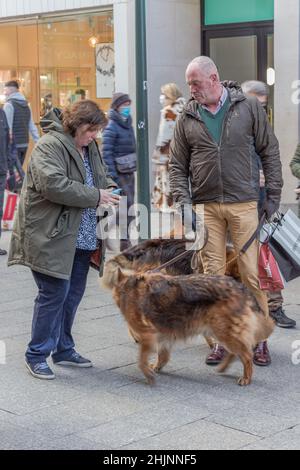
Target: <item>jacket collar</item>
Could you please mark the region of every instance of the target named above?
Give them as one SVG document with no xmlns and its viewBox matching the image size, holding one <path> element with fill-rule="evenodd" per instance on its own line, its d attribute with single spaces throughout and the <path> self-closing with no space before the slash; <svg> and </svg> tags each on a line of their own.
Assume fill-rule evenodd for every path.
<svg viewBox="0 0 300 470">
<path fill-rule="evenodd" d="M 85 168 L 84 163 L 80 154 L 76 147 L 74 138 L 70 135 L 65 133 L 61 133 L 56 131 L 51 131 L 51 134 L 55 136 L 62 144 L 67 150 L 68 152 L 75 161 L 84 181 L 85 181 L 86 177 L 86 172 Z"/>
<path fill-rule="evenodd" d="M 246 98 L 237 82 L 231 81 L 223 81 L 222 84 L 227 90 L 230 102 L 230 106 L 231 106 L 238 102 L 245 100 Z M 191 116 L 195 118 L 200 121 L 202 120 L 198 112 L 198 102 L 192 97 L 188 102 L 183 111 L 183 113 Z"/>
</svg>

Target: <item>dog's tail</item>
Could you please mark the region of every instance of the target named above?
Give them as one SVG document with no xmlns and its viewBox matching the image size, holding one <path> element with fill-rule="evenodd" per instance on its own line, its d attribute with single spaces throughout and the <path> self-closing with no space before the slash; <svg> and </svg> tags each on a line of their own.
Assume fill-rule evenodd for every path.
<svg viewBox="0 0 300 470">
<path fill-rule="evenodd" d="M 119 281 L 119 270 L 123 271 L 131 268 L 131 263 L 123 254 L 119 254 L 105 264 L 103 276 L 100 281 L 102 287 L 106 288 L 111 290 L 118 285 Z"/>
</svg>

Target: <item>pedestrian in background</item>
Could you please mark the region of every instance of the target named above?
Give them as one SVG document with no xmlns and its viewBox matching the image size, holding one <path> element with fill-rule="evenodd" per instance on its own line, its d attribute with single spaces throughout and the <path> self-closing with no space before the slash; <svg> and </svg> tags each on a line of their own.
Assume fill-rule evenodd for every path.
<svg viewBox="0 0 300 470">
<path fill-rule="evenodd" d="M 9 130 L 7 120 L 4 112 L 0 107 L 0 239 L 1 237 L 1 227 L 3 212 L 4 196 L 8 166 L 7 162 L 8 156 L 9 134 Z M 5 255 L 7 254 L 6 250 L 0 249 L 0 255 Z"/>
<path fill-rule="evenodd" d="M 185 104 L 185 100 L 181 92 L 175 83 L 168 83 L 161 87 L 160 103 L 162 107 L 158 134 L 155 149 L 152 160 L 154 167 L 154 172 L 155 176 L 154 185 L 152 196 L 152 201 L 155 207 L 162 211 L 168 210 L 173 204 L 173 200 L 170 189 L 169 178 L 169 163 L 170 143 L 173 136 L 176 120 L 182 111 Z"/>
<path fill-rule="evenodd" d="M 81 367 L 92 367 L 91 361 L 81 356 L 76 350 L 71 331 L 77 310 L 85 291 L 87 276 L 92 255 L 101 247 L 101 240 L 97 240 L 96 230 L 97 224 L 96 208 L 100 204 L 118 205 L 119 197 L 110 192 L 117 186 L 107 175 L 95 138 L 106 122 L 106 117 L 97 104 L 89 100 L 76 103 L 63 111 L 62 115 L 54 109 L 45 116 L 41 123 L 44 133 L 33 150 L 21 194 L 19 206 L 11 240 L 8 265 L 22 264 L 30 268 L 38 289 L 38 294 L 35 300 L 31 339 L 25 355 L 27 368 L 34 377 L 42 379 L 55 379 L 54 374 L 46 362 L 51 353 L 54 364 Z"/>
<path fill-rule="evenodd" d="M 124 93 L 115 93 L 112 98 L 111 107 L 108 115 L 109 119 L 109 123 L 104 130 L 102 144 L 103 157 L 108 168 L 109 173 L 112 178 L 122 190 L 122 196 L 127 197 L 127 213 L 125 213 L 126 209 L 120 207 L 119 222 L 121 236 L 120 245 L 121 252 L 131 246 L 129 228 L 135 217 L 132 213 L 133 209 L 135 194 L 136 149 L 136 140 L 132 124 L 131 109 L 131 100 L 128 94 Z"/>
<path fill-rule="evenodd" d="M 292 328 L 296 326 L 296 321 L 286 316 L 283 306 L 284 299 L 281 291 L 276 292 L 267 292 L 269 309 L 270 316 L 272 317 L 278 327 L 285 328 Z M 267 113 L 267 108 L 269 92 L 268 87 L 264 82 L 254 80 L 250 80 L 241 84 L 243 92 L 248 96 L 252 96 L 256 97 Z M 260 195 L 258 205 L 258 211 L 260 216 L 262 215 L 265 199 L 266 198 L 265 181 L 260 157 L 257 154 L 257 162 L 259 166 L 260 176 Z"/>
<path fill-rule="evenodd" d="M 24 96 L 19 92 L 19 85 L 17 81 L 12 80 L 5 83 L 4 90 L 4 94 L 6 97 L 6 101 L 3 108 L 7 118 L 9 128 L 11 152 L 12 154 L 16 148 L 18 158 L 21 165 L 23 166 L 25 159 L 29 143 L 29 132 L 36 143 L 40 137 L 38 131 L 33 121 L 32 114 L 28 103 Z"/>
<path fill-rule="evenodd" d="M 298 144 L 293 158 L 290 164 L 290 167 L 293 175 L 300 180 L 300 144 Z M 295 190 L 296 194 L 296 198 L 299 202 L 299 217 L 300 215 L 300 181 L 298 185 L 298 186 Z"/>
</svg>

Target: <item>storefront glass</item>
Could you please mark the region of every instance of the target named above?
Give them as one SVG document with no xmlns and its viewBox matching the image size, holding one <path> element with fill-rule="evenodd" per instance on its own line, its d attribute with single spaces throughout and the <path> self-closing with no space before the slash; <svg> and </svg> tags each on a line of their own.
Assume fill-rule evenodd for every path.
<svg viewBox="0 0 300 470">
<path fill-rule="evenodd" d="M 4 83 L 11 79 L 19 80 L 22 92 L 30 102 L 35 122 L 39 122 L 41 116 L 52 106 L 63 107 L 68 104 L 84 98 L 88 98 L 98 102 L 102 109 L 107 110 L 114 90 L 114 46 L 113 15 L 112 11 L 105 11 L 97 14 L 93 13 L 70 16 L 41 18 L 36 21 L 0 24 L 0 103 L 4 101 L 3 91 Z"/>
</svg>

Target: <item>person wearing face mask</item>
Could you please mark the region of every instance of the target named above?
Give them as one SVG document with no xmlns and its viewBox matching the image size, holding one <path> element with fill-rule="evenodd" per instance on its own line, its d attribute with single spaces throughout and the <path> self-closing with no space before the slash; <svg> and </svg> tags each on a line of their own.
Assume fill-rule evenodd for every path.
<svg viewBox="0 0 300 470">
<path fill-rule="evenodd" d="M 155 148 L 152 160 L 154 164 L 155 174 L 155 178 L 154 187 L 152 195 L 153 204 L 161 211 L 168 211 L 173 202 L 169 185 L 168 165 L 169 159 L 169 149 L 175 126 L 176 119 L 182 111 L 185 104 L 185 100 L 183 97 L 181 92 L 175 83 L 168 83 L 161 87 L 160 103 L 162 107 L 159 129 Z"/>
<path fill-rule="evenodd" d="M 131 109 L 131 100 L 128 94 L 124 93 L 115 93 L 112 98 L 111 107 L 108 116 L 110 120 L 103 133 L 102 150 L 104 159 L 111 177 L 122 190 L 122 196 L 126 197 L 127 209 L 127 215 L 124 209 L 120 207 L 119 221 L 120 229 L 120 246 L 121 252 L 131 246 L 129 228 L 135 217 L 129 214 L 129 210 L 134 203 L 135 191 L 136 153 L 136 140 L 132 124 Z"/>
</svg>

